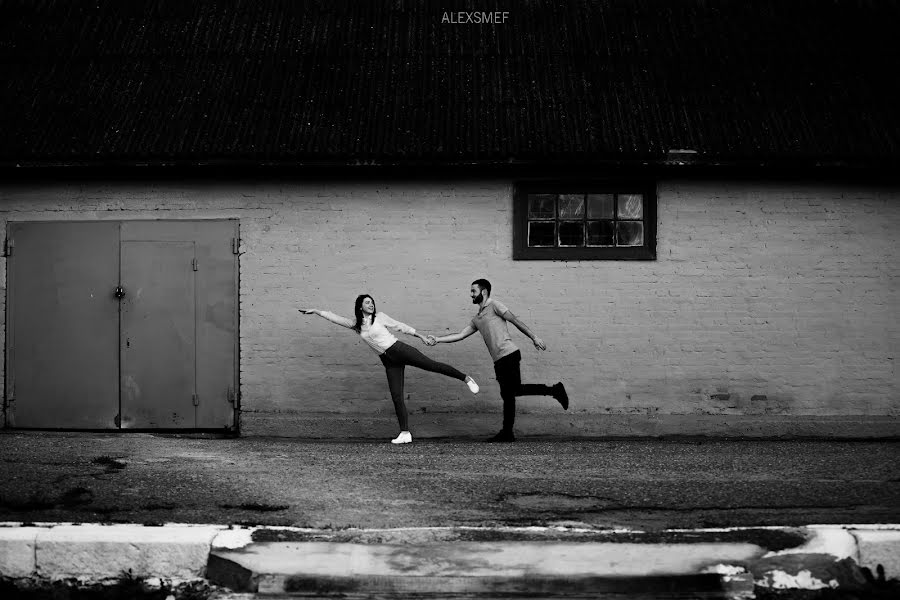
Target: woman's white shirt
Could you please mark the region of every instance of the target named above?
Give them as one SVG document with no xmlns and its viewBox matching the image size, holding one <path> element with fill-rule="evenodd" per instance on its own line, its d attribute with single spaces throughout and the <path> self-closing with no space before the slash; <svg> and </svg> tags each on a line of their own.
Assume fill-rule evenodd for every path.
<svg viewBox="0 0 900 600">
<path fill-rule="evenodd" d="M 363 320 L 360 335 L 365 342 L 378 354 L 382 354 L 398 340 L 389 330 L 390 329 L 411 335 L 415 335 L 416 329 L 394 319 L 382 312 L 377 312 L 373 322 L 367 315 Z M 350 328 L 354 327 L 355 321 L 337 315 L 327 311 L 321 311 L 321 316 L 334 323 Z"/>
</svg>

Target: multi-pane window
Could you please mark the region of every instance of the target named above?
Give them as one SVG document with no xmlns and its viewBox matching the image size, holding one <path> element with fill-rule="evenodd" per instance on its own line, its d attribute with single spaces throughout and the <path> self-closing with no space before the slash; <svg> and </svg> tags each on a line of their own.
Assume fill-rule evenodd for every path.
<svg viewBox="0 0 900 600">
<path fill-rule="evenodd" d="M 643 194 L 528 194 L 528 223 L 527 245 L 531 247 L 582 247 L 589 246 L 608 247 L 623 246 L 627 247 L 642 246 L 644 242 L 643 218 Z"/>
<path fill-rule="evenodd" d="M 554 190 L 553 186 L 532 184 L 519 186 L 515 204 L 514 259 L 655 259 L 655 223 L 651 215 L 655 215 L 655 195 L 643 185 L 605 189 L 600 186 L 583 186 L 579 189 Z"/>
</svg>

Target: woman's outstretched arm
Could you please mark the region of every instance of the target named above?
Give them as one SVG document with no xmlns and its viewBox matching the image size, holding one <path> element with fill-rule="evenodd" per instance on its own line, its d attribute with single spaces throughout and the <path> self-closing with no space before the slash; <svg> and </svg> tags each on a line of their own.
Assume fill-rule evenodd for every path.
<svg viewBox="0 0 900 600">
<path fill-rule="evenodd" d="M 353 329 L 355 322 L 349 319 L 335 314 L 328 311 L 324 311 L 316 309 L 299 309 L 299 311 L 305 314 L 315 314 L 326 319 L 327 320 L 338 325 Z"/>
</svg>

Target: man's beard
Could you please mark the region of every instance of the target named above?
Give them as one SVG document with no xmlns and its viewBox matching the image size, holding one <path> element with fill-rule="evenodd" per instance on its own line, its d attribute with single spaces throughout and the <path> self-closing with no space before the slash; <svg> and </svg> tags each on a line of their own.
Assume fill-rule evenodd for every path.
<svg viewBox="0 0 900 600">
<path fill-rule="evenodd" d="M 483 291 L 482 293 L 472 299 L 473 304 L 480 304 L 483 300 Z"/>
</svg>

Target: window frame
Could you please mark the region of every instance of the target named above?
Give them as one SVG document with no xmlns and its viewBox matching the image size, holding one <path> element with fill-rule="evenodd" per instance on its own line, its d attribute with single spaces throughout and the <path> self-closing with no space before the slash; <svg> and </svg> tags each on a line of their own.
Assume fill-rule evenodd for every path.
<svg viewBox="0 0 900 600">
<path fill-rule="evenodd" d="M 656 260 L 656 226 L 657 204 L 656 183 L 637 180 L 586 180 L 580 181 L 519 182 L 514 183 L 513 206 L 513 260 Z M 619 247 L 576 246 L 532 247 L 527 246 L 528 224 L 528 194 L 630 194 L 643 193 L 643 208 L 644 242 L 643 246 Z M 559 222 L 558 214 L 554 222 Z"/>
</svg>

